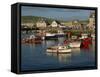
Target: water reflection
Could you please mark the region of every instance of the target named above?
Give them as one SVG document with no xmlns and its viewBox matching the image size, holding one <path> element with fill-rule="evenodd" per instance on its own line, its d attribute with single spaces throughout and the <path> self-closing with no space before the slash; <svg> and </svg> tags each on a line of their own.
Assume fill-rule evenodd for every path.
<svg viewBox="0 0 100 77">
<path fill-rule="evenodd" d="M 62 53 L 64 54 L 60 53 L 59 54 L 57 53 L 48 53 L 47 54 L 46 49 L 49 47 L 58 45 L 59 42 L 60 44 L 64 42 L 63 41 L 67 38 L 63 37 L 63 38 L 59 38 L 56 40 L 45 40 L 41 42 L 43 43 L 39 44 L 22 44 L 22 45 L 21 49 L 22 47 L 21 54 L 22 52 L 21 56 L 22 54 L 21 58 L 22 56 L 21 60 L 22 58 L 22 69 L 27 70 L 31 70 L 35 69 L 36 70 L 42 68 L 40 69 L 48 68 L 46 69 L 50 68 L 54 68 L 52 69 L 57 68 L 65 67 L 68 68 L 66 67 L 70 68 L 68 67 L 88 66 L 94 65 L 95 61 L 95 53 L 92 52 L 95 52 L 95 41 L 92 42 L 91 48 L 90 48 L 86 50 L 78 48 L 73 48 L 71 49 L 71 53 Z M 27 36 L 23 36 L 23 37 L 27 37 L 28 35 Z"/>
<path fill-rule="evenodd" d="M 53 57 L 57 58 L 60 63 L 69 63 L 70 62 L 71 54 L 72 53 L 46 53 L 47 55 Z"/>
<path fill-rule="evenodd" d="M 79 48 L 72 48 L 72 54 L 75 55 L 79 55 L 81 51 L 81 49 Z"/>
<path fill-rule="evenodd" d="M 56 57 L 59 61 L 61 63 L 67 63 L 71 61 L 71 57 L 72 55 L 76 56 L 74 55 L 79 55 L 80 53 L 80 48 L 72 48 L 72 52 L 70 53 L 47 53 L 46 52 L 47 56 Z"/>
<path fill-rule="evenodd" d="M 91 47 L 94 52 L 95 50 L 95 41 L 93 39 L 92 43 L 92 47 Z"/>
</svg>

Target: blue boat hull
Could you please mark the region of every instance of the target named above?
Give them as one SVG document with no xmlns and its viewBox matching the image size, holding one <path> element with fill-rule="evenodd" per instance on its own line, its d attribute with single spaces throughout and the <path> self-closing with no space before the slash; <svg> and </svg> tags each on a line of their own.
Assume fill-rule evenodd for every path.
<svg viewBox="0 0 100 77">
<path fill-rule="evenodd" d="M 45 36 L 45 39 L 56 39 L 60 37 L 64 37 L 66 35 L 56 35 L 54 36 Z"/>
<path fill-rule="evenodd" d="M 55 37 L 64 37 L 66 35 L 55 35 Z"/>
<path fill-rule="evenodd" d="M 46 40 L 51 39 L 57 39 L 57 37 L 55 36 L 45 36 L 45 38 Z"/>
</svg>

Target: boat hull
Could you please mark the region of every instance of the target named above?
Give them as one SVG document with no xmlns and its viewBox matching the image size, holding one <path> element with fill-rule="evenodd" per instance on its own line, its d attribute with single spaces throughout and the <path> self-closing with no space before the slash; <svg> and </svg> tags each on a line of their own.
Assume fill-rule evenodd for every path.
<svg viewBox="0 0 100 77">
<path fill-rule="evenodd" d="M 66 35 L 61 34 L 57 34 L 59 35 L 55 35 L 55 37 L 64 37 Z"/>
<path fill-rule="evenodd" d="M 56 39 L 60 37 L 64 37 L 66 35 L 56 35 L 54 36 L 45 36 L 45 39 Z"/>
<path fill-rule="evenodd" d="M 54 49 L 47 49 L 47 52 L 50 53 L 70 53 L 71 51 L 71 49 L 58 49 L 60 50 Z"/>
<path fill-rule="evenodd" d="M 45 40 L 52 39 L 57 39 L 57 37 L 55 36 L 45 36 Z"/>
<path fill-rule="evenodd" d="M 72 42 L 74 43 L 70 43 L 69 46 L 72 48 L 80 48 L 81 42 Z"/>
<path fill-rule="evenodd" d="M 24 39 L 24 41 L 23 39 L 21 43 L 24 44 L 39 44 L 43 41 L 42 40 L 30 39 Z"/>
</svg>

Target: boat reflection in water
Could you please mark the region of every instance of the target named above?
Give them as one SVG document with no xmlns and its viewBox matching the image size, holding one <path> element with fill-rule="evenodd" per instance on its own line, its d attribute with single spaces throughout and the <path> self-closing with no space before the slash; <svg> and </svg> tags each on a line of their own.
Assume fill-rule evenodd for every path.
<svg viewBox="0 0 100 77">
<path fill-rule="evenodd" d="M 92 40 L 92 50 L 95 51 L 95 42 L 96 41 Z"/>
<path fill-rule="evenodd" d="M 47 56 L 53 57 L 58 59 L 60 63 L 67 63 L 71 62 L 71 56 L 74 55 L 75 56 L 80 54 L 81 52 L 80 53 L 80 48 L 73 48 L 72 50 L 71 48 L 71 53 L 56 53 L 50 52 L 52 53 L 47 52 L 47 54 L 46 52 Z"/>
<path fill-rule="evenodd" d="M 79 55 L 81 53 L 81 49 L 79 48 L 73 48 L 72 51 L 72 55 Z"/>
<path fill-rule="evenodd" d="M 83 66 L 81 67 L 90 66 L 94 66 L 95 64 L 95 41 L 94 39 L 91 45 L 87 51 L 85 50 L 87 49 L 77 48 L 71 48 L 71 52 L 69 53 L 49 53 L 45 50 L 47 50 L 47 48 L 51 47 L 58 46 L 59 42 L 61 44 L 63 43 L 65 39 L 69 39 L 65 37 L 62 37 L 54 40 L 42 40 L 41 43 L 37 44 L 36 43 L 28 44 L 25 43 L 24 45 L 22 42 L 21 47 L 21 59 L 22 63 L 21 64 L 21 68 L 24 70 L 33 70 L 48 69 L 48 68 L 53 69 L 63 68 L 78 67 Z"/>
<path fill-rule="evenodd" d="M 57 58 L 60 63 L 69 63 L 71 59 L 71 53 L 49 53 L 47 52 L 46 54 L 51 57 Z"/>
</svg>

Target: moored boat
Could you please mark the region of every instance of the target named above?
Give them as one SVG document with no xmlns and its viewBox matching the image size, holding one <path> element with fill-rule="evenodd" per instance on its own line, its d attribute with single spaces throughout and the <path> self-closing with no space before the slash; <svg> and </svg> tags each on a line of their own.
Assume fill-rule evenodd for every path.
<svg viewBox="0 0 100 77">
<path fill-rule="evenodd" d="M 81 42 L 79 41 L 73 41 L 75 42 L 70 42 L 69 45 L 71 48 L 79 48 L 81 46 Z"/>
<path fill-rule="evenodd" d="M 59 37 L 64 37 L 65 35 L 63 32 L 62 33 L 58 33 L 54 36 Z"/>
<path fill-rule="evenodd" d="M 45 39 L 49 39 L 56 38 L 55 34 L 53 33 L 47 33 L 46 32 Z"/>
<path fill-rule="evenodd" d="M 86 33 L 80 35 L 82 36 L 78 39 L 83 39 L 88 38 L 88 34 L 84 34 Z"/>
<path fill-rule="evenodd" d="M 28 38 L 22 39 L 22 44 L 40 44 L 42 41 L 43 40 L 39 37 L 35 37 L 34 35 L 30 35 L 30 37 Z"/>
<path fill-rule="evenodd" d="M 52 53 L 70 53 L 71 51 L 71 49 L 66 46 L 55 46 L 47 48 L 47 52 Z"/>
<path fill-rule="evenodd" d="M 81 48 L 88 49 L 89 49 L 89 48 L 92 44 L 92 38 L 87 38 L 83 39 L 83 41 L 81 43 Z"/>
</svg>

